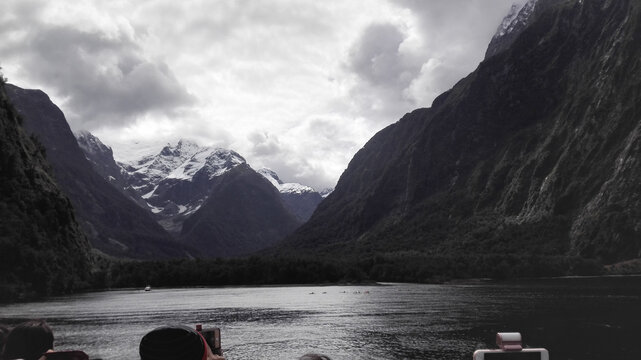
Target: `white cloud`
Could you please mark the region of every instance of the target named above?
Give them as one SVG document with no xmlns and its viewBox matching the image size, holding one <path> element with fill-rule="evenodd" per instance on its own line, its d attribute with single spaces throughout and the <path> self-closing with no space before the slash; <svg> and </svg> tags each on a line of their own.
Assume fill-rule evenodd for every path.
<svg viewBox="0 0 641 360">
<path fill-rule="evenodd" d="M 365 7 L 361 1 L 238 1 L 160 0 L 149 2 L 82 0 L 5 0 L 0 20 L 2 64 L 5 75 L 18 86 L 42 88 L 62 107 L 74 129 L 88 128 L 111 146 L 118 158 L 132 158 L 135 148 L 150 143 L 165 143 L 182 137 L 194 139 L 203 144 L 227 147 L 240 152 L 253 167 L 271 167 L 286 181 L 295 181 L 318 187 L 333 186 L 351 158 L 374 133 L 415 108 L 429 106 L 432 99 L 475 68 L 491 36 L 510 6 L 510 0 L 370 0 Z"/>
</svg>

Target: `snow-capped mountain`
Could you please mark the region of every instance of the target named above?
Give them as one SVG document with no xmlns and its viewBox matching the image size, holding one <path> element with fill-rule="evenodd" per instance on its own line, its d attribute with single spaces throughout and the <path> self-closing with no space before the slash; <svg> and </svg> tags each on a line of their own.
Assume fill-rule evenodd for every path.
<svg viewBox="0 0 641 360">
<path fill-rule="evenodd" d="M 256 171 L 271 182 L 274 187 L 279 191 L 281 198 L 289 210 L 295 215 L 297 219 L 303 222 L 309 219 L 318 205 L 323 199 L 322 195 L 309 186 L 304 185 L 297 183 L 284 183 L 275 172 L 270 169 L 264 168 Z"/>
<path fill-rule="evenodd" d="M 237 165 L 245 163 L 245 159 L 236 152 L 220 148 L 202 147 L 195 143 L 187 140 L 182 139 L 174 146 L 168 143 L 158 154 L 146 156 L 137 161 L 122 164 L 125 170 L 133 177 L 132 184 L 145 198 L 151 197 L 155 188 L 165 179 L 174 179 L 191 181 L 198 176 L 204 176 L 211 178 L 222 174 Z"/>
<path fill-rule="evenodd" d="M 137 200 L 138 204 L 152 214 L 160 225 L 182 243 L 195 246 L 203 252 L 199 256 L 234 256 L 250 253 L 272 245 L 291 232 L 311 215 L 323 197 L 311 187 L 299 184 L 282 182 L 274 171 L 265 169 L 259 174 L 246 164 L 245 159 L 236 152 L 221 148 L 205 147 L 184 139 L 175 144 L 168 144 L 155 154 L 142 156 L 139 160 L 133 160 L 126 163 L 115 163 L 111 149 L 90 133 L 81 133 L 77 136 L 85 155 L 111 184 Z"/>
<path fill-rule="evenodd" d="M 179 232 L 185 217 L 197 211 L 207 198 L 214 179 L 235 167 L 246 162 L 244 158 L 234 151 L 215 147 L 203 147 L 193 142 L 182 139 L 175 145 L 167 144 L 158 154 L 147 156 L 140 160 L 127 164 L 123 164 L 125 169 L 129 176 L 129 183 L 147 203 L 152 212 L 160 218 L 159 222 L 169 231 L 175 233 Z"/>
<path fill-rule="evenodd" d="M 486 59 L 508 48 L 516 38 L 527 26 L 535 10 L 537 4 L 537 0 L 530 0 L 524 3 L 517 3 L 513 4 L 510 10 L 499 26 L 489 45 L 485 55 Z"/>
<path fill-rule="evenodd" d="M 274 171 L 270 169 L 266 168 L 261 168 L 257 172 L 262 175 L 268 180 L 282 193 L 296 193 L 300 194 L 304 193 L 315 192 L 315 190 L 309 186 L 303 185 L 296 183 L 284 183 Z"/>
</svg>

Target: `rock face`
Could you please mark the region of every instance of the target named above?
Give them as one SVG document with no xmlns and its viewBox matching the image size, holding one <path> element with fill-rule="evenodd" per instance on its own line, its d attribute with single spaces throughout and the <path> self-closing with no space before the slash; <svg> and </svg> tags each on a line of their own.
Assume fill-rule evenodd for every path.
<svg viewBox="0 0 641 360">
<path fill-rule="evenodd" d="M 95 171 L 103 178 L 117 189 L 122 191 L 127 197 L 146 210 L 148 205 L 142 199 L 134 188 L 129 185 L 129 175 L 114 159 L 112 149 L 104 144 L 96 137 L 88 131 L 81 131 L 75 135 L 78 144 Z"/>
<path fill-rule="evenodd" d="M 181 235 L 183 241 L 193 247 L 201 250 L 208 257 L 226 257 L 250 254 L 273 245 L 292 232 L 300 223 L 288 210 L 282 201 L 279 192 L 262 176 L 253 170 L 246 164 L 241 164 L 215 178 L 209 196 L 201 208 L 185 220 Z"/>
<path fill-rule="evenodd" d="M 76 221 L 70 201 L 58 188 L 51 173 L 51 169 L 46 161 L 44 147 L 26 135 L 20 125 L 21 121 L 5 93 L 4 84 L 0 84 L 0 220 L 0 294 L 0 300 L 14 300 L 31 295 L 47 295 L 67 292 L 78 289 L 87 279 L 91 268 L 90 245 Z"/>
<path fill-rule="evenodd" d="M 183 246 L 175 242 L 166 231 L 159 226 L 146 211 L 129 199 L 99 175 L 85 157 L 69 127 L 63 114 L 58 107 L 53 104 L 44 92 L 36 90 L 25 90 L 12 85 L 7 85 L 7 94 L 24 120 L 24 126 L 28 133 L 35 134 L 47 150 L 48 159 L 52 165 L 55 177 L 61 188 L 71 201 L 84 231 L 94 247 L 108 254 L 121 257 L 142 258 L 161 258 L 186 256 Z"/>
<path fill-rule="evenodd" d="M 557 1 L 539 0 L 535 11 L 525 27 L 506 49 L 488 57 L 476 70 L 434 101 L 431 108 L 416 110 L 374 136 L 354 157 L 332 193 L 319 206 L 312 218 L 281 245 L 281 249 L 339 252 L 391 251 L 414 249 L 435 253 L 516 253 L 545 255 L 574 254 L 614 262 L 641 256 L 641 80 L 641 3 L 630 0 Z"/>
</svg>

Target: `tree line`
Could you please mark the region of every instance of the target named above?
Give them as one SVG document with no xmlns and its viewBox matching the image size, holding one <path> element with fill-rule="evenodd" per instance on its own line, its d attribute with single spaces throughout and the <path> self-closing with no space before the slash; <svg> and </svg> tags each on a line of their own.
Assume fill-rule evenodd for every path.
<svg viewBox="0 0 641 360">
<path fill-rule="evenodd" d="M 91 289 L 142 287 L 149 285 L 167 287 L 202 286 L 260 285 L 395 282 L 440 283 L 455 279 L 481 278 L 504 279 L 574 275 L 597 275 L 603 273 L 603 265 L 597 261 L 578 257 L 521 255 L 467 255 L 455 256 L 431 255 L 413 251 L 372 255 L 356 258 L 346 257 L 342 258 L 258 256 L 232 259 L 191 259 L 142 261 L 101 259 L 96 265 L 91 277 Z"/>
</svg>

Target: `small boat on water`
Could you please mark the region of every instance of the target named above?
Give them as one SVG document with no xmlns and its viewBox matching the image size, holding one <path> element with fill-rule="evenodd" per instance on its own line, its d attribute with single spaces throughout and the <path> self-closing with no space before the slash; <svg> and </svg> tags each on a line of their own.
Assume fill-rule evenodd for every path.
<svg viewBox="0 0 641 360">
<path fill-rule="evenodd" d="M 144 288 L 144 291 L 151 291 L 151 287 L 152 286 L 148 285 Z"/>
</svg>

